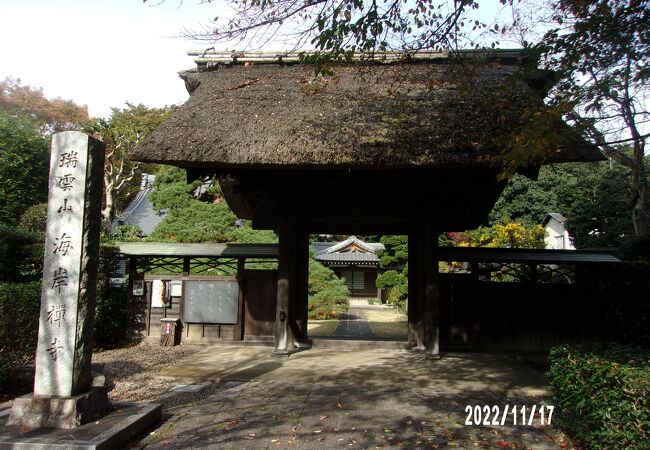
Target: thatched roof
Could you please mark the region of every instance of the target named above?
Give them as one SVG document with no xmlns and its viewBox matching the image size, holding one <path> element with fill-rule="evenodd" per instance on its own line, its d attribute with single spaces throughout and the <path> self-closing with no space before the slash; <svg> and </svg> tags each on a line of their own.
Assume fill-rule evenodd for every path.
<svg viewBox="0 0 650 450">
<path fill-rule="evenodd" d="M 316 76 L 313 65 L 273 61 L 269 63 L 213 62 L 207 70 L 182 73 L 191 98 L 131 154 L 131 159 L 190 167 L 208 166 L 215 167 L 431 167 L 451 165 L 485 164 L 500 153 L 509 135 L 524 124 L 532 111 L 541 105 L 544 92 L 529 87 L 540 80 L 539 75 L 533 83 L 521 76 L 524 72 L 517 63 L 466 59 L 462 64 L 451 64 L 445 57 L 367 65 L 357 64 L 333 67 L 333 74 Z M 570 133 L 569 138 L 562 136 L 551 150 L 551 161 L 595 160 L 600 158 L 595 149 Z M 564 124 L 558 124 L 558 130 L 567 128 Z"/>
</svg>

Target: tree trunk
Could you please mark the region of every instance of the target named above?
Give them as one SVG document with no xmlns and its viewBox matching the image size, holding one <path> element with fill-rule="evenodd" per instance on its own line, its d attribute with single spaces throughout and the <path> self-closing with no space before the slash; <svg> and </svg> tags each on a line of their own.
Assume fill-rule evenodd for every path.
<svg viewBox="0 0 650 450">
<path fill-rule="evenodd" d="M 632 219 L 636 237 L 649 236 L 650 212 L 648 209 L 648 185 L 644 177 L 638 176 L 635 169 L 633 177 L 633 185 L 634 193 L 632 197 Z"/>
<path fill-rule="evenodd" d="M 104 205 L 101 212 L 104 231 L 105 229 L 108 234 L 111 230 L 111 224 L 113 205 L 113 183 L 105 183 L 104 192 Z"/>
</svg>

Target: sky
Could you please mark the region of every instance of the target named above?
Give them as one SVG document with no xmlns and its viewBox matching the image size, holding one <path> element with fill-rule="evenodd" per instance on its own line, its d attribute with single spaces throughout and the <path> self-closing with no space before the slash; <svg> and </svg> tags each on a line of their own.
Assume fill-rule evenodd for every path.
<svg viewBox="0 0 650 450">
<path fill-rule="evenodd" d="M 178 72 L 195 67 L 194 60 L 185 53 L 190 49 L 203 49 L 211 45 L 203 43 L 199 44 L 178 37 L 184 29 L 197 30 L 209 25 L 215 16 L 223 17 L 229 15 L 223 8 L 224 2 L 218 0 L 210 4 L 200 0 L 148 0 L 147 4 L 139 0 L 0 0 L 0 80 L 7 77 L 20 78 L 23 83 L 35 88 L 42 88 L 46 97 L 70 99 L 81 105 L 87 105 L 92 117 L 109 117 L 112 107 L 123 108 L 126 102 L 156 107 L 184 102 L 188 97 L 183 81 L 178 76 Z"/>
<path fill-rule="evenodd" d="M 192 58 L 185 53 L 189 49 L 207 47 L 177 37 L 185 28 L 196 29 L 208 24 L 215 13 L 215 5 L 200 4 L 200 0 L 168 0 L 155 6 L 161 0 L 149 0 L 153 5 L 143 4 L 142 0 L 0 0 L 0 80 L 7 77 L 20 78 L 24 84 L 43 88 L 46 98 L 61 97 L 87 106 L 92 117 L 108 117 L 112 107 L 124 107 L 125 102 L 140 103 L 153 107 L 184 102 L 189 97 L 182 81 L 177 73 L 195 66 Z"/>
</svg>

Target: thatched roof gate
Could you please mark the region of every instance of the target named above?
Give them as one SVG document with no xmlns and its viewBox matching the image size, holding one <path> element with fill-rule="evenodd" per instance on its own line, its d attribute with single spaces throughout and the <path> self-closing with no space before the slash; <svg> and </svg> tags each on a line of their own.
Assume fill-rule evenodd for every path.
<svg viewBox="0 0 650 450">
<path fill-rule="evenodd" d="M 413 55 L 379 55 L 372 61 L 333 66 L 316 76 L 313 65 L 300 63 L 294 55 L 202 53 L 197 60 L 197 69 L 181 74 L 192 97 L 130 156 L 137 160 L 177 165 L 186 168 L 190 177 L 213 174 L 218 176 L 227 201 L 238 216 L 253 220 L 253 227 L 277 229 L 280 238 L 276 349 L 288 352 L 296 341 L 306 340 L 306 285 L 307 233 L 409 233 L 409 302 L 410 340 L 437 355 L 437 278 L 436 233 L 443 230 L 461 230 L 475 227 L 485 219 L 506 183 L 498 178 L 502 153 L 542 109 L 550 74 L 529 67 L 521 51 L 466 52 L 456 57 L 432 52 Z M 602 156 L 558 119 L 537 142 L 518 142 L 519 147 L 545 150 L 546 162 L 597 160 Z M 541 160 L 532 159 L 522 170 L 534 176 Z"/>
</svg>

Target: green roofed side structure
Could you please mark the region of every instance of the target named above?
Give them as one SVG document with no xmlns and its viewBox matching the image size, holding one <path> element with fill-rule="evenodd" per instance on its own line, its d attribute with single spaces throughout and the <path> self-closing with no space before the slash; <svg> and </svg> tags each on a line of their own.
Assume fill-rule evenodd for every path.
<svg viewBox="0 0 650 450">
<path fill-rule="evenodd" d="M 228 204 L 239 217 L 252 220 L 253 227 L 275 229 L 279 235 L 278 280 L 275 348 L 278 353 L 290 351 L 301 341 L 307 340 L 307 266 L 309 233 L 350 234 L 409 234 L 409 340 L 419 348 L 438 355 L 439 298 L 437 232 L 470 229 L 483 222 L 506 184 L 498 178 L 502 153 L 517 134 L 519 146 L 546 150 L 545 162 L 591 161 L 603 159 L 599 152 L 559 120 L 539 142 L 522 142 L 521 135 L 534 113 L 542 109 L 550 73 L 534 69 L 521 51 L 502 50 L 486 52 L 433 52 L 376 54 L 373 58 L 332 66 L 318 75 L 314 65 L 301 62 L 296 54 L 195 52 L 197 69 L 181 73 L 191 98 L 130 154 L 133 160 L 170 164 L 185 168 L 190 179 L 216 174 Z M 532 160 L 521 171 L 535 177 L 541 160 Z"/>
</svg>

